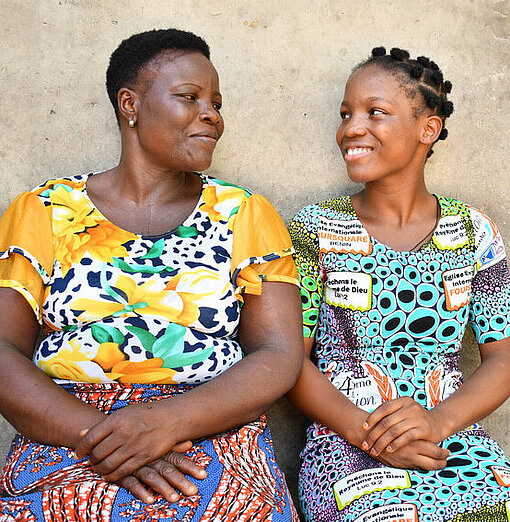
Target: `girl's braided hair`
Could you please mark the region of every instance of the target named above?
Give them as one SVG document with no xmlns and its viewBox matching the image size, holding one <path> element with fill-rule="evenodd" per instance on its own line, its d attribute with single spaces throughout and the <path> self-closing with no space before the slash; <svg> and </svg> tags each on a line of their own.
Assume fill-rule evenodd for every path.
<svg viewBox="0 0 510 522">
<path fill-rule="evenodd" d="M 356 66 L 353 72 L 369 65 L 374 65 L 395 76 L 408 96 L 415 101 L 413 113 L 415 117 L 428 108 L 443 120 L 443 127 L 437 140 L 445 140 L 448 134 L 445 124 L 445 119 L 452 114 L 454 108 L 452 102 L 447 99 L 447 95 L 451 92 L 452 84 L 444 78 L 439 66 L 433 61 L 423 56 L 411 59 L 408 51 L 393 47 L 388 55 L 384 47 L 377 47 L 373 49 L 370 57 Z M 431 156 L 433 152 L 430 148 L 427 158 Z"/>
</svg>

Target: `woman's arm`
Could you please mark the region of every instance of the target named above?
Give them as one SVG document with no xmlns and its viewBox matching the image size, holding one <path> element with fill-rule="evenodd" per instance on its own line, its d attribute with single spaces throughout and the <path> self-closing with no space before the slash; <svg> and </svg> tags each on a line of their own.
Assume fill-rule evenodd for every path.
<svg viewBox="0 0 510 522">
<path fill-rule="evenodd" d="M 510 337 L 502 340 L 480 345 L 482 363 L 458 390 L 431 410 L 427 410 L 409 398 L 401 398 L 384 404 L 372 413 L 367 420 L 366 433 L 366 450 L 376 457 L 383 450 L 390 451 L 400 449 L 413 440 L 423 439 L 436 443 L 442 442 L 445 438 L 482 419 L 492 412 L 510 396 Z"/>
<path fill-rule="evenodd" d="M 100 411 L 74 397 L 57 385 L 31 361 L 35 345 L 39 332 L 39 325 L 30 306 L 20 293 L 10 288 L 0 288 L 0 355 L 1 359 L 0 370 L 0 401 L 1 413 L 15 428 L 28 437 L 40 443 L 75 448 L 80 438 L 80 432 L 91 427 L 106 418 Z"/>
<path fill-rule="evenodd" d="M 310 356 L 313 345 L 313 339 L 307 338 L 305 342 L 305 358 L 301 373 L 295 386 L 286 396 L 311 419 L 327 426 L 352 444 L 362 449 L 363 444 L 366 434 L 363 427 L 369 416 L 367 412 L 357 407 L 325 377 L 311 361 Z M 449 452 L 428 441 L 420 440 L 397 451 L 390 453 L 383 451 L 373 456 L 387 465 L 395 467 L 418 468 L 431 470 L 444 468 Z"/>
<path fill-rule="evenodd" d="M 261 295 L 245 295 L 245 300 L 241 313 L 239 339 L 246 357 L 216 378 L 184 394 L 148 405 L 131 405 L 116 412 L 85 434 L 77 449 L 78 456 L 88 455 L 96 470 L 110 480 L 116 481 L 143 465 L 166 453 L 175 443 L 219 433 L 256 419 L 278 398 L 286 393 L 294 384 L 299 372 L 303 357 L 300 303 L 298 288 L 287 283 L 263 282 Z"/>
<path fill-rule="evenodd" d="M 23 296 L 18 292 L 10 288 L 0 288 L 0 385 L 0 405 L 2 415 L 19 431 L 29 438 L 44 444 L 75 448 L 82 432 L 105 419 L 105 415 L 95 408 L 77 399 L 57 385 L 31 361 L 35 344 L 39 333 L 39 326 L 32 310 Z M 146 486 L 161 494 L 171 502 L 176 499 L 175 487 L 188 496 L 196 493 L 196 486 L 186 478 L 184 474 L 189 474 L 198 479 L 204 478 L 206 474 L 204 470 L 182 455 L 172 451 L 167 455 L 137 470 L 135 474 L 125 478 L 120 484 L 146 503 L 154 500 Z M 187 447 L 173 447 L 174 451 L 185 451 Z"/>
</svg>

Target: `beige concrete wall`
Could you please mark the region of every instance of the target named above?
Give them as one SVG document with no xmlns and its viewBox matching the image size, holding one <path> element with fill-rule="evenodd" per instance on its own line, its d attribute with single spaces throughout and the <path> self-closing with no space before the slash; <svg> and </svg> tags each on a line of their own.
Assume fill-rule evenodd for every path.
<svg viewBox="0 0 510 522">
<path fill-rule="evenodd" d="M 414 54 L 431 55 L 442 67 L 453 84 L 452 96 L 456 109 L 449 122 L 450 138 L 436 146 L 436 153 L 429 163 L 427 177 L 431 191 L 461 198 L 485 210 L 498 223 L 510 247 L 510 184 L 506 159 L 509 133 L 510 99 L 509 93 L 510 7 L 508 0 L 314 0 L 228 0 L 0 0 L 0 211 L 19 192 L 49 177 L 101 170 L 113 165 L 118 155 L 118 138 L 114 119 L 103 85 L 109 54 L 122 38 L 146 29 L 172 26 L 197 32 L 208 40 L 222 83 L 226 129 L 211 170 L 215 175 L 247 186 L 268 196 L 287 220 L 305 203 L 356 190 L 346 179 L 345 170 L 334 140 L 343 88 L 351 67 L 368 55 L 372 47 L 382 44 L 407 48 Z M 303 422 L 284 401 L 272 411 L 281 460 L 294 478 Z M 492 415 L 484 423 L 510 453 L 510 435 L 508 429 L 509 402 Z M 473 367 L 476 355 L 471 341 L 466 358 L 468 367 Z M 5 425 L 0 426 L 4 449 L 11 432 Z"/>
</svg>

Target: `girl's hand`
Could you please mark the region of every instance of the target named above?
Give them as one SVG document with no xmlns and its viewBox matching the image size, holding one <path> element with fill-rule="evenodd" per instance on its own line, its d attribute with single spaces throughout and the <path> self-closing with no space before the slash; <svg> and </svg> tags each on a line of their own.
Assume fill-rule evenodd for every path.
<svg viewBox="0 0 510 522">
<path fill-rule="evenodd" d="M 176 444 L 171 428 L 164 424 L 164 416 L 158 415 L 152 408 L 152 404 L 131 404 L 113 413 L 89 429 L 82 432 L 80 440 L 75 450 L 76 458 L 81 459 L 88 455 L 94 470 L 106 480 L 113 482 L 117 482 L 129 475 L 133 475 L 144 466 L 154 462 L 168 453 Z"/>
<path fill-rule="evenodd" d="M 413 441 L 421 440 L 436 444 L 443 441 L 441 425 L 439 421 L 432 412 L 425 409 L 410 397 L 403 397 L 384 403 L 370 414 L 362 428 L 365 432 L 365 437 L 360 448 L 376 459 L 384 451 L 389 454 L 404 447 Z"/>
<path fill-rule="evenodd" d="M 192 443 L 188 441 L 174 447 L 175 451 L 171 451 L 165 456 L 147 465 L 143 466 L 135 473 L 120 480 L 118 484 L 126 489 L 137 498 L 148 504 L 153 503 L 155 499 L 152 491 L 159 494 L 171 503 L 177 502 L 180 497 L 176 489 L 186 496 L 191 496 L 198 493 L 198 487 L 186 478 L 186 474 L 200 480 L 207 476 L 207 472 L 181 453 L 186 451 L 192 447 Z"/>
<path fill-rule="evenodd" d="M 450 451 L 442 448 L 428 441 L 422 440 L 413 440 L 404 446 L 397 449 L 390 453 L 384 450 L 379 454 L 375 458 L 384 464 L 391 467 L 406 469 L 439 470 L 444 468 L 447 464 L 447 459 L 450 454 Z"/>
</svg>

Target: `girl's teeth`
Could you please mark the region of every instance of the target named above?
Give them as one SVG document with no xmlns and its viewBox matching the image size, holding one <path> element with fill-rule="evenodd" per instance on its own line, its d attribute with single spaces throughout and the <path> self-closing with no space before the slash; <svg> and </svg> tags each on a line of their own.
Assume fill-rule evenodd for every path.
<svg viewBox="0 0 510 522">
<path fill-rule="evenodd" d="M 357 147 L 355 148 L 351 148 L 347 150 L 347 154 L 350 155 L 358 155 L 368 151 L 371 149 L 364 147 Z"/>
</svg>

